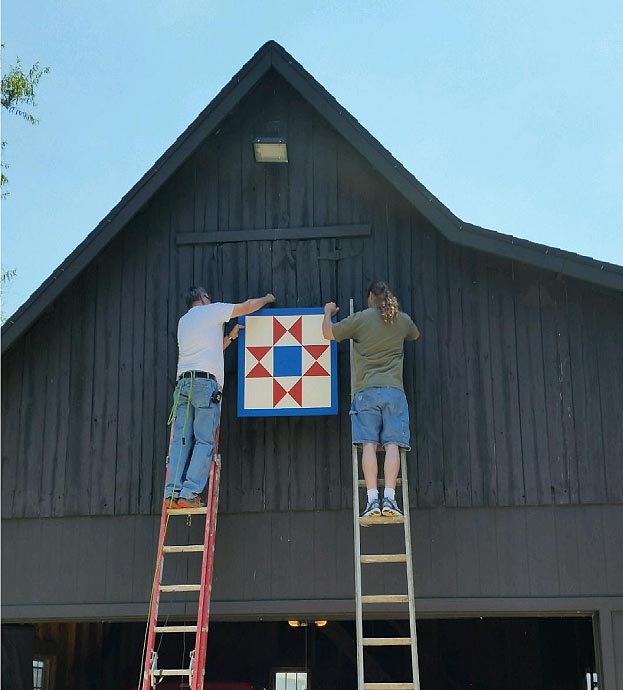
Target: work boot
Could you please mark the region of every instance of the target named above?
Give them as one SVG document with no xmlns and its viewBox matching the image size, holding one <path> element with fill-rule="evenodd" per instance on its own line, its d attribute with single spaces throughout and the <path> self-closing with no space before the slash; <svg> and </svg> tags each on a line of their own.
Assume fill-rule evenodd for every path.
<svg viewBox="0 0 623 690">
<path fill-rule="evenodd" d="M 177 506 L 178 497 L 177 495 L 173 495 L 171 496 L 165 496 L 163 500 L 163 507 L 167 509 L 175 509 Z"/>
<path fill-rule="evenodd" d="M 206 507 L 206 503 L 203 501 L 199 495 L 194 495 L 189 498 L 182 497 L 180 496 L 177 501 L 177 508 L 202 508 Z"/>
</svg>

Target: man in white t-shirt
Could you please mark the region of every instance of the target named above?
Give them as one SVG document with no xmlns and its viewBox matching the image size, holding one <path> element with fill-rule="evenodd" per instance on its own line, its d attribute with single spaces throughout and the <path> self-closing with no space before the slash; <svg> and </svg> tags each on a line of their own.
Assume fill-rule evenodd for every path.
<svg viewBox="0 0 623 690">
<path fill-rule="evenodd" d="M 223 324 L 236 317 L 252 313 L 275 301 L 272 293 L 260 298 L 249 299 L 240 304 L 222 303 L 212 303 L 207 291 L 201 287 L 190 287 L 186 296 L 188 312 L 180 318 L 178 325 L 178 339 L 179 355 L 172 416 L 172 426 L 165 497 L 167 507 L 201 507 L 205 505 L 200 496 L 208 480 L 210 466 L 220 414 L 220 392 L 224 383 L 224 366 L 223 351 L 238 337 L 239 325 L 235 325 L 227 336 L 223 336 Z"/>
</svg>

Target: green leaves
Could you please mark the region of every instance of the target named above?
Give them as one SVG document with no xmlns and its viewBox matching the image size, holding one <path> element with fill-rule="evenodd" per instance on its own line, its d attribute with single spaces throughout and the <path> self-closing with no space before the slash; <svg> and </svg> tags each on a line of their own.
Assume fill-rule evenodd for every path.
<svg viewBox="0 0 623 690">
<path fill-rule="evenodd" d="M 42 68 L 37 61 L 27 72 L 23 71 L 19 57 L 17 62 L 1 79 L 1 105 L 11 113 L 20 116 L 32 124 L 36 124 L 38 120 L 32 113 L 25 109 L 24 106 L 36 107 L 35 98 L 35 89 L 43 75 L 49 73 L 49 67 Z"/>
<path fill-rule="evenodd" d="M 37 124 L 38 120 L 26 107 L 36 107 L 35 98 L 35 90 L 42 76 L 49 72 L 49 67 L 41 67 L 38 61 L 25 73 L 18 56 L 15 65 L 11 67 L 7 73 L 2 76 L 1 83 L 1 104 L 7 111 L 20 117 L 32 124 Z M 4 172 L 9 166 L 3 161 L 1 165 L 2 170 L 0 174 L 0 187 L 4 187 L 8 182 L 8 178 Z M 3 199 L 7 196 L 8 192 L 3 191 L 1 195 Z M 7 142 L 2 141 L 2 150 Z M 4 50 L 4 43 L 0 47 Z M 3 273 L 3 283 L 5 278 Z"/>
<path fill-rule="evenodd" d="M 4 290 L 4 286 L 9 282 L 15 277 L 17 273 L 17 269 L 10 269 L 6 270 L 2 269 L 0 273 L 0 305 L 2 304 L 2 294 Z M 0 322 L 2 324 L 5 322 L 6 318 L 0 306 Z"/>
</svg>

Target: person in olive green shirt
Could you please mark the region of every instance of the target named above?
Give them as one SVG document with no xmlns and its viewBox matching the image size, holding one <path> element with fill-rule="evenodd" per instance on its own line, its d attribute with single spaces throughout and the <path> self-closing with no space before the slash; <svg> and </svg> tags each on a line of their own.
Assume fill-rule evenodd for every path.
<svg viewBox="0 0 623 690">
<path fill-rule="evenodd" d="M 368 308 L 334 324 L 331 319 L 339 309 L 333 301 L 325 305 L 322 329 L 325 339 L 340 341 L 346 339 L 353 339 L 353 398 L 350 411 L 353 443 L 363 446 L 362 464 L 369 501 L 361 517 L 386 516 L 401 516 L 395 497 L 395 488 L 400 465 L 399 447 L 409 449 L 410 436 L 408 406 L 403 385 L 404 340 L 417 340 L 420 335 L 419 330 L 408 315 L 400 311 L 398 301 L 384 281 L 374 281 L 368 291 Z M 382 505 L 379 499 L 378 482 L 377 446 L 384 446 L 386 454 L 384 466 L 385 487 Z"/>
</svg>

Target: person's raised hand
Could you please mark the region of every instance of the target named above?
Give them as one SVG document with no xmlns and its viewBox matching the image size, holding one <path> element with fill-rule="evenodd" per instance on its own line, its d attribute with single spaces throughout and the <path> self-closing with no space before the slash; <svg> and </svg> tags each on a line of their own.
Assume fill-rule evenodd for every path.
<svg viewBox="0 0 623 690">
<path fill-rule="evenodd" d="M 336 314 L 339 310 L 335 302 L 327 302 L 324 307 L 324 311 L 332 316 Z"/>
<path fill-rule="evenodd" d="M 264 298 L 266 304 L 273 303 L 277 300 L 276 299 L 275 296 L 271 293 L 267 293 Z"/>
</svg>

